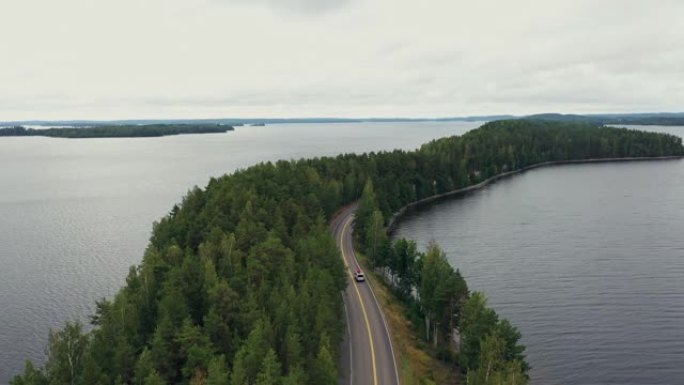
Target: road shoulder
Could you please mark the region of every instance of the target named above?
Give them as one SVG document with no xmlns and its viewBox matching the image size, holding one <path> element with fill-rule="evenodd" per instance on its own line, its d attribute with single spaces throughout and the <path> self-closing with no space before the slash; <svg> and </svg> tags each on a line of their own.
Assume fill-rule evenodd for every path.
<svg viewBox="0 0 684 385">
<path fill-rule="evenodd" d="M 402 385 L 430 385 L 434 384 L 447 385 L 458 385 L 462 384 L 459 368 L 440 361 L 428 353 L 430 348 L 417 334 L 406 315 L 408 311 L 406 305 L 397 300 L 391 292 L 381 277 L 369 268 L 365 257 L 356 250 L 357 258 L 364 268 L 365 273 L 371 284 L 378 304 L 381 308 L 390 331 L 400 380 Z"/>
</svg>

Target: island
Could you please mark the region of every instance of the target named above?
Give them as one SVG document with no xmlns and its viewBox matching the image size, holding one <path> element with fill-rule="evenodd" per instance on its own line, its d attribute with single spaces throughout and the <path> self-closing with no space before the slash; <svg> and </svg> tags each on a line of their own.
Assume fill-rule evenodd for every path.
<svg viewBox="0 0 684 385">
<path fill-rule="evenodd" d="M 97 126 L 77 128 L 54 128 L 36 129 L 19 126 L 0 128 L 0 137 L 21 136 L 39 136 L 59 138 L 116 138 L 139 137 L 156 137 L 185 134 L 194 134 L 223 133 L 234 130 L 234 126 L 218 124 L 150 124 L 148 125 L 115 125 Z"/>
</svg>

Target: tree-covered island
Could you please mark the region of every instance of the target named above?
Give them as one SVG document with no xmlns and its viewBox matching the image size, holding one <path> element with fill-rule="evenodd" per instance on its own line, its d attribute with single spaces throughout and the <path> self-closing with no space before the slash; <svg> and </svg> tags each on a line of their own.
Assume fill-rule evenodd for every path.
<svg viewBox="0 0 684 385">
<path fill-rule="evenodd" d="M 151 124 L 147 125 L 116 125 L 70 128 L 57 128 L 35 129 L 18 126 L 0 128 L 0 137 L 5 136 L 39 136 L 61 138 L 114 138 L 137 137 L 157 137 L 173 135 L 188 134 L 223 133 L 234 130 L 233 126 L 217 124 Z"/>
<path fill-rule="evenodd" d="M 374 269 L 388 271 L 395 294 L 411 306 L 416 334 L 434 346 L 440 357 L 453 363 L 453 376 L 466 376 L 469 384 L 526 384 L 524 348 L 518 344 L 519 332 L 487 306 L 483 294 L 470 291 L 461 274 L 435 245 L 422 254 L 407 240 L 389 241 L 385 233 L 386 219 L 411 202 L 480 183 L 490 177 L 545 162 L 610 158 L 684 156 L 682 139 L 671 135 L 572 123 L 514 120 L 492 122 L 461 136 L 435 140 L 414 151 L 397 151 L 263 163 L 209 181 L 205 189 L 195 188 L 155 226 L 140 266 L 131 267 L 125 286 L 112 298 L 97 301 L 90 332 L 78 323 L 68 323 L 64 329 L 50 332 L 47 361 L 41 369 L 28 362 L 24 373 L 14 378 L 12 385 L 153 385 L 168 384 L 245 385 L 337 384 L 338 349 L 345 330 L 341 292 L 346 284 L 344 266 L 328 227 L 329 220 L 341 206 L 360 200 L 354 230 Z M 460 351 L 450 341 L 456 331 L 461 337 Z"/>
</svg>

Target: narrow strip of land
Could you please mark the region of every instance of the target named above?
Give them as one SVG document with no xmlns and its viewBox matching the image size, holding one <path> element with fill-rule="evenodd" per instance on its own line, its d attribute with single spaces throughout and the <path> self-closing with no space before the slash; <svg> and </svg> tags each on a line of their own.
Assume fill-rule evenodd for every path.
<svg viewBox="0 0 684 385">
<path fill-rule="evenodd" d="M 412 202 L 401 208 L 393 214 L 388 223 L 387 230 L 390 234 L 394 231 L 395 227 L 400 219 L 410 210 L 437 201 L 454 196 L 462 195 L 482 188 L 499 180 L 523 173 L 534 169 L 552 166 L 593 163 L 626 162 L 651 161 L 680 160 L 684 158 L 684 156 L 678 155 L 672 156 L 634 157 L 621 157 L 599 158 L 569 160 L 551 161 L 543 162 L 535 164 L 516 170 L 501 173 L 493 176 L 477 184 L 435 195 Z"/>
</svg>

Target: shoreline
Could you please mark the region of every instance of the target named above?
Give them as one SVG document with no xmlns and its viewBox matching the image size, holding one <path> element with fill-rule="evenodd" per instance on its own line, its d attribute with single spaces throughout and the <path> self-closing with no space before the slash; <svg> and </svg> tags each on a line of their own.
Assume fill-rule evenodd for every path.
<svg viewBox="0 0 684 385">
<path fill-rule="evenodd" d="M 544 167 L 561 165 L 595 163 L 622 162 L 651 161 L 678 160 L 684 159 L 683 155 L 676 155 L 672 156 L 648 157 L 603 158 L 599 158 L 572 160 L 550 161 L 535 164 L 516 170 L 505 172 L 491 177 L 477 184 L 424 198 L 408 204 L 401 208 L 392 215 L 385 230 L 390 237 L 393 233 L 397 225 L 407 213 L 431 203 L 447 199 L 452 197 L 466 194 L 483 188 L 500 180 L 531 170 Z"/>
</svg>

